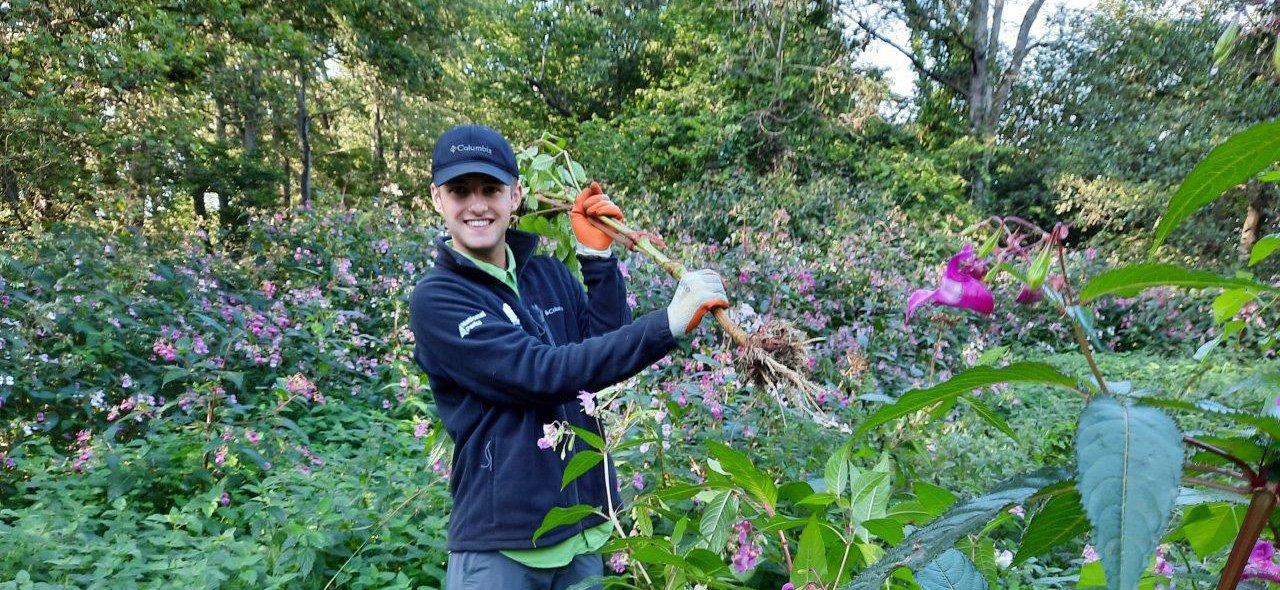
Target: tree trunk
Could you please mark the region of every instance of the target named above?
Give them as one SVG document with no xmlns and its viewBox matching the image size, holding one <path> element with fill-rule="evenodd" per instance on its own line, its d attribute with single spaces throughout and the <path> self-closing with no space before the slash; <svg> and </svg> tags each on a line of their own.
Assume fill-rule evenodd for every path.
<svg viewBox="0 0 1280 590">
<path fill-rule="evenodd" d="M 0 167 L 0 182 L 3 186 L 3 190 L 6 200 L 10 207 L 15 218 L 21 221 L 20 206 L 21 206 L 20 195 L 16 173 L 11 169 L 7 167 Z"/>
<path fill-rule="evenodd" d="M 400 172 L 402 143 L 401 138 L 401 128 L 403 124 L 403 100 L 401 88 L 398 85 L 394 90 L 394 116 L 392 170 L 394 174 L 398 176 Z"/>
<path fill-rule="evenodd" d="M 381 105 L 381 96 L 376 87 L 372 95 L 372 102 L 371 125 L 372 130 L 371 139 L 371 151 L 373 158 L 373 166 L 376 178 L 385 178 L 386 165 L 383 130 L 383 115 Z"/>
<path fill-rule="evenodd" d="M 1239 249 L 1239 260 L 1242 265 L 1247 265 L 1250 259 L 1253 248 L 1258 239 L 1264 211 L 1268 204 L 1270 194 L 1263 188 L 1258 179 L 1254 178 L 1245 185 L 1245 193 L 1248 203 L 1247 213 L 1241 231 Z"/>
<path fill-rule="evenodd" d="M 255 65 L 252 71 L 249 101 L 246 107 L 244 115 L 243 138 L 243 146 L 245 155 L 250 156 L 255 152 L 258 141 L 260 122 L 262 110 L 260 104 L 262 99 L 261 80 L 262 76 L 260 68 Z"/>
<path fill-rule="evenodd" d="M 225 107 L 221 99 L 216 95 L 214 96 L 215 110 L 215 120 L 214 124 L 215 128 L 216 138 L 219 143 L 225 142 L 226 138 L 226 122 Z"/>
<path fill-rule="evenodd" d="M 307 208 L 311 206 L 310 182 L 311 166 L 311 148 L 309 138 L 309 124 L 310 120 L 307 110 L 306 99 L 307 77 L 305 66 L 300 63 L 298 75 L 297 110 L 297 122 L 300 147 L 300 164 L 301 168 L 299 180 L 300 194 L 300 207 Z"/>
</svg>

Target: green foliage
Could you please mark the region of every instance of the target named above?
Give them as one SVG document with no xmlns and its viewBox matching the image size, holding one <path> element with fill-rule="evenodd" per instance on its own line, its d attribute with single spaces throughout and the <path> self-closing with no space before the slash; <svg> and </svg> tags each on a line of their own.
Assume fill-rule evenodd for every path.
<svg viewBox="0 0 1280 590">
<path fill-rule="evenodd" d="M 1051 468 L 1010 478 L 994 488 L 987 494 L 963 502 L 951 508 L 935 520 L 911 533 L 904 541 L 888 551 L 877 562 L 854 577 L 847 589 L 852 590 L 880 588 L 888 576 L 898 567 L 922 567 L 947 551 L 963 536 L 977 531 L 990 523 L 995 516 L 1010 505 L 1023 503 L 1040 489 L 1064 480 L 1068 477 L 1064 470 Z"/>
<path fill-rule="evenodd" d="M 1123 297 L 1131 297 L 1146 289 L 1159 286 L 1174 286 L 1193 289 L 1208 288 L 1227 288 L 1266 291 L 1269 287 L 1251 279 L 1223 277 L 1211 272 L 1185 269 L 1176 265 L 1152 263 L 1129 265 L 1108 271 L 1094 278 L 1081 290 L 1080 297 L 1086 302 L 1102 295 L 1113 294 Z"/>
<path fill-rule="evenodd" d="M 1153 250 L 1160 246 L 1172 230 L 1196 210 L 1221 197 L 1226 190 L 1249 179 L 1280 161 L 1280 120 L 1257 124 L 1242 132 L 1236 134 L 1209 152 L 1187 176 L 1169 201 L 1165 212 L 1155 230 Z"/>
<path fill-rule="evenodd" d="M 954 549 L 949 549 L 919 570 L 915 572 L 916 579 L 924 590 L 986 590 L 989 586 L 986 579 L 973 563 L 962 553 Z"/>
<path fill-rule="evenodd" d="M 1105 569 L 1109 589 L 1132 588 L 1136 586 L 1164 530 L 1178 492 L 1178 482 L 1182 469 L 1181 435 L 1171 419 L 1157 409 L 1124 405 L 1109 397 L 1097 397 L 1089 404 L 1081 415 L 1076 443 L 1078 467 L 1077 485 L 1085 511 L 1093 525 L 1094 538 Z"/>
</svg>

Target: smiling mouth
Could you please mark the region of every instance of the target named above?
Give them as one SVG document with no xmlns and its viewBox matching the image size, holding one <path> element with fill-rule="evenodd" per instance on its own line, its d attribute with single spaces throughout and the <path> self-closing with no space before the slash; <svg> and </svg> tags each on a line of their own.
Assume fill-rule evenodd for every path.
<svg viewBox="0 0 1280 590">
<path fill-rule="evenodd" d="M 472 220 L 467 220 L 463 223 L 469 227 L 479 228 L 486 227 L 492 224 L 494 220 L 486 219 L 474 219 Z"/>
</svg>

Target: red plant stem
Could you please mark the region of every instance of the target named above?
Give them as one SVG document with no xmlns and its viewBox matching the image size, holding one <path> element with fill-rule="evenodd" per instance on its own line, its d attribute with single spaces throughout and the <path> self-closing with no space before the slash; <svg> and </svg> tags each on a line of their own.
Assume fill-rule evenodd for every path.
<svg viewBox="0 0 1280 590">
<path fill-rule="evenodd" d="M 1096 362 L 1086 336 L 1080 323 L 1075 318 L 1069 318 L 1073 329 L 1073 333 L 1080 347 L 1082 353 L 1085 357 L 1096 380 L 1099 390 L 1105 394 L 1109 394 L 1104 378 Z M 1059 263 L 1063 279 L 1063 313 L 1066 314 L 1066 309 L 1073 305 L 1070 283 L 1065 260 L 1065 249 L 1060 242 L 1057 246 Z M 1086 393 L 1086 401 L 1091 396 Z"/>
<path fill-rule="evenodd" d="M 1221 475 L 1248 482 L 1244 474 L 1221 467 L 1188 462 L 1184 466 L 1184 470 Z"/>
<path fill-rule="evenodd" d="M 1237 587 L 1241 575 L 1263 528 L 1266 524 L 1277 503 L 1276 491 L 1269 485 L 1254 490 L 1253 498 L 1244 518 L 1241 527 L 1223 570 L 1216 590 L 1230 590 Z"/>
<path fill-rule="evenodd" d="M 1188 435 L 1183 435 L 1183 441 L 1184 443 L 1224 458 L 1241 468 L 1250 485 L 1257 485 L 1259 482 L 1259 476 L 1257 472 L 1253 470 L 1249 464 L 1225 450 L 1219 448 Z"/>
</svg>

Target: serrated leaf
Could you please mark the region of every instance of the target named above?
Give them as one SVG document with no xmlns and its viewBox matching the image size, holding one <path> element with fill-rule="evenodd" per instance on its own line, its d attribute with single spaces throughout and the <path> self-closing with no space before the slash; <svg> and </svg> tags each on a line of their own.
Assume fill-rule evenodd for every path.
<svg viewBox="0 0 1280 590">
<path fill-rule="evenodd" d="M 1211 150 L 1186 177 L 1171 199 L 1156 229 L 1152 252 L 1157 250 L 1174 228 L 1199 208 L 1217 199 L 1228 189 L 1247 180 L 1280 160 L 1280 119 L 1257 124 L 1233 136 Z"/>
<path fill-rule="evenodd" d="M 1157 408 L 1125 405 L 1110 397 L 1095 397 L 1082 413 L 1077 431 L 1076 452 L 1078 468 L 1077 484 L 1087 516 L 1094 529 L 1094 543 L 1107 574 L 1108 589 L 1135 589 L 1169 519 L 1178 491 L 1183 459 L 1180 433 L 1171 419 Z"/>
<path fill-rule="evenodd" d="M 1198 557 L 1203 560 L 1231 544 L 1240 530 L 1248 506 L 1225 503 L 1194 506 L 1187 510 L 1183 520 L 1182 528 L 1187 540 Z"/>
<path fill-rule="evenodd" d="M 581 504 L 569 507 L 553 507 L 544 518 L 542 524 L 534 533 L 532 540 L 535 544 L 542 535 L 556 527 L 575 524 L 588 516 L 599 513 L 595 507 L 587 505 Z"/>
<path fill-rule="evenodd" d="M 1280 234 L 1270 234 L 1258 240 L 1254 245 L 1252 249 L 1249 262 L 1249 266 L 1253 266 L 1269 257 L 1278 249 L 1280 249 Z"/>
<path fill-rule="evenodd" d="M 718 460 L 721 468 L 731 477 L 735 484 L 741 487 L 771 510 L 775 507 L 777 499 L 777 489 L 772 479 L 756 468 L 745 455 L 726 445 L 713 441 L 708 441 L 709 452 Z"/>
<path fill-rule="evenodd" d="M 589 471 L 603 461 L 603 456 L 600 452 L 592 450 L 585 450 L 576 452 L 565 468 L 562 479 L 562 490 L 568 486 L 572 481 Z"/>
<path fill-rule="evenodd" d="M 972 395 L 966 394 L 960 396 L 960 399 L 972 407 L 979 416 L 986 422 L 1012 439 L 1015 443 L 1020 442 L 1015 432 L 1008 424 L 995 410 Z"/>
<path fill-rule="evenodd" d="M 1209 272 L 1187 269 L 1173 264 L 1149 263 L 1124 266 L 1104 272 L 1092 280 L 1081 290 L 1080 299 L 1086 302 L 1103 295 L 1113 295 L 1123 297 L 1131 297 L 1148 288 L 1167 286 L 1193 289 L 1214 288 L 1242 288 L 1263 292 L 1272 290 L 1269 286 L 1249 279 L 1225 277 Z"/>
<path fill-rule="evenodd" d="M 939 402 L 954 401 L 956 396 L 974 389 L 1000 383 L 1040 383 L 1057 385 L 1069 388 L 1075 388 L 1075 380 L 1064 375 L 1048 364 L 1035 362 L 1018 362 L 1003 368 L 980 366 L 972 367 L 931 388 L 914 390 L 905 393 L 893 404 L 881 408 L 862 421 L 854 435 L 855 438 L 864 435 L 873 428 L 894 419 L 911 414 Z"/>
<path fill-rule="evenodd" d="M 1068 478 L 1070 473 L 1061 468 L 1046 468 L 1030 473 L 1014 477 L 1002 483 L 987 494 L 964 502 L 953 507 L 936 520 L 914 531 L 903 541 L 885 553 L 883 557 L 856 576 L 844 590 L 878 590 L 891 573 L 899 567 L 915 568 L 931 561 L 954 545 L 961 536 L 981 529 L 1008 505 L 1023 503 L 1040 489 Z"/>
<path fill-rule="evenodd" d="M 738 514 L 738 501 L 736 496 L 728 490 L 716 491 L 712 498 L 707 502 L 699 525 L 700 539 L 699 546 L 712 550 L 720 550 L 726 543 L 735 520 Z"/>
<path fill-rule="evenodd" d="M 986 579 L 972 562 L 961 552 L 953 548 L 946 551 L 920 569 L 914 572 L 918 584 L 925 590 L 987 590 L 989 587 Z"/>
<path fill-rule="evenodd" d="M 1062 544 L 1077 538 L 1091 530 L 1083 508 L 1079 491 L 1071 490 L 1070 492 L 1053 496 L 1032 517 L 1022 537 L 1019 548 L 1012 563 L 1017 566 L 1032 557 L 1041 555 Z"/>
</svg>

